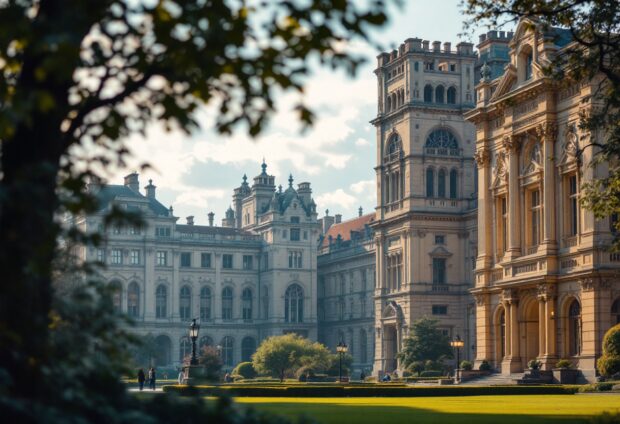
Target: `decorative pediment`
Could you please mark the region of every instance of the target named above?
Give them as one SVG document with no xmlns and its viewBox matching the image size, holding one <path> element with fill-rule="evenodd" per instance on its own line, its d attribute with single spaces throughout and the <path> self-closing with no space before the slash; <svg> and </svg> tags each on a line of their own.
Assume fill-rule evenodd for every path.
<svg viewBox="0 0 620 424">
<path fill-rule="evenodd" d="M 497 156 L 494 175 L 492 187 L 497 188 L 501 187 L 507 184 L 507 180 L 508 174 L 507 170 L 506 157 L 504 152 L 500 152 Z"/>
<path fill-rule="evenodd" d="M 434 250 L 429 253 L 430 256 L 435 257 L 447 257 L 452 256 L 452 252 L 451 254 L 445 247 L 441 246 L 437 246 Z"/>
<path fill-rule="evenodd" d="M 515 66 L 510 63 L 506 65 L 504 74 L 500 79 L 493 94 L 490 99 L 491 102 L 510 92 L 515 85 L 517 80 L 517 74 Z"/>
<path fill-rule="evenodd" d="M 560 159 L 559 166 L 565 168 L 570 167 L 577 164 L 578 160 L 579 144 L 579 139 L 574 128 L 575 127 L 570 126 L 565 135 L 565 139 L 564 143 L 562 147 L 562 155 Z"/>
<path fill-rule="evenodd" d="M 522 175 L 528 175 L 536 172 L 542 170 L 543 163 L 540 143 L 536 140 L 529 148 L 526 152 L 526 156 L 524 159 L 525 164 L 522 170 Z"/>
<path fill-rule="evenodd" d="M 395 319 L 398 321 L 402 321 L 402 311 L 399 305 L 394 301 L 389 301 L 384 308 L 382 312 L 382 319 Z"/>
</svg>

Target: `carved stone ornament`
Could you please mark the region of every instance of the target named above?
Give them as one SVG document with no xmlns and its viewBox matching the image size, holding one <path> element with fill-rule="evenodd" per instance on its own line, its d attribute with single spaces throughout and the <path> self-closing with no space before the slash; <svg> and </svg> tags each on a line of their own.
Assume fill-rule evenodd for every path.
<svg viewBox="0 0 620 424">
<path fill-rule="evenodd" d="M 557 135 L 557 125 L 553 122 L 549 121 L 541 124 L 536 127 L 536 132 L 538 137 L 547 139 L 548 137 L 554 143 Z"/>
<path fill-rule="evenodd" d="M 518 297 L 516 291 L 512 289 L 504 289 L 500 295 L 500 299 L 502 303 L 515 304 L 519 303 L 518 302 Z"/>
<path fill-rule="evenodd" d="M 473 294 L 477 306 L 480 306 L 478 307 L 484 306 L 485 302 L 486 295 L 481 293 L 475 293 L 477 294 Z"/>
<path fill-rule="evenodd" d="M 485 167 L 489 163 L 490 159 L 490 155 L 488 149 L 480 149 L 475 153 L 474 158 L 479 168 Z"/>
<path fill-rule="evenodd" d="M 507 183 L 507 179 L 508 175 L 506 161 L 505 152 L 500 152 L 497 157 L 495 169 L 495 175 L 493 181 L 493 185 L 496 186 L 500 185 L 504 183 Z"/>
<path fill-rule="evenodd" d="M 520 147 L 520 140 L 517 136 L 513 135 L 509 136 L 504 137 L 503 141 L 503 145 L 506 150 L 506 151 L 511 152 L 519 152 L 518 151 Z"/>
<path fill-rule="evenodd" d="M 537 295 L 538 299 L 548 301 L 546 300 L 551 300 L 555 298 L 556 292 L 556 287 L 554 284 L 542 283 L 537 286 Z"/>
<path fill-rule="evenodd" d="M 584 278 L 580 280 L 579 281 L 579 285 L 582 293 L 583 292 L 589 292 L 593 291 L 596 287 L 597 280 L 595 278 L 589 277 L 588 278 Z"/>
</svg>

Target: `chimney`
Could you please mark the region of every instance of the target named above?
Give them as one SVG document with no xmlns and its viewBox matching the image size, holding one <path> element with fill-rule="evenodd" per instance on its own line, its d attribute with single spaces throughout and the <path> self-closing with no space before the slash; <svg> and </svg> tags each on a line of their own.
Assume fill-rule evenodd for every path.
<svg viewBox="0 0 620 424">
<path fill-rule="evenodd" d="M 451 43 L 449 42 L 445 42 L 444 41 L 443 46 L 444 53 L 451 53 Z"/>
<path fill-rule="evenodd" d="M 152 180 L 153 179 L 149 179 L 149 185 L 145 186 L 146 194 L 147 197 L 153 199 L 157 198 L 156 197 L 156 186 L 153 185 Z"/>
<path fill-rule="evenodd" d="M 358 210 L 358 217 L 361 217 L 363 214 L 363 208 L 360 206 Z"/>
<path fill-rule="evenodd" d="M 324 234 L 326 234 L 330 227 L 333 225 L 334 221 L 334 217 L 330 216 L 329 217 L 329 212 L 328 208 L 325 212 L 325 216 L 322 219 L 322 223 L 323 227 L 322 230 Z"/>
<path fill-rule="evenodd" d="M 423 49 L 424 51 L 428 51 L 429 49 L 429 42 L 428 40 L 424 40 L 422 41 Z"/>
<path fill-rule="evenodd" d="M 137 193 L 139 193 L 139 175 L 136 171 L 124 177 L 124 185 L 132 190 Z"/>
<path fill-rule="evenodd" d="M 340 214 L 335 214 L 335 223 L 337 224 L 341 223 L 342 215 Z"/>
<path fill-rule="evenodd" d="M 214 214 L 213 212 L 209 212 L 208 215 L 209 226 L 212 227 L 213 227 L 214 223 Z"/>
<path fill-rule="evenodd" d="M 186 219 L 186 224 L 189 225 L 194 225 L 194 216 L 187 216 Z"/>
<path fill-rule="evenodd" d="M 441 50 L 441 42 L 439 41 L 435 41 L 432 43 L 433 47 L 433 52 L 440 52 Z"/>
</svg>

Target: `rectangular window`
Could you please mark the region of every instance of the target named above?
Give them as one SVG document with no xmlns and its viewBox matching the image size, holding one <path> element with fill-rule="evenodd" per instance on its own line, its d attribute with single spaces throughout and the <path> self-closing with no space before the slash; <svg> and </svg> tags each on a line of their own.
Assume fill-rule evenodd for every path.
<svg viewBox="0 0 620 424">
<path fill-rule="evenodd" d="M 138 226 L 131 226 L 129 230 L 130 235 L 140 235 L 141 230 L 140 229 Z"/>
<path fill-rule="evenodd" d="M 414 71 L 417 71 L 415 72 L 419 71 L 419 62 L 414 62 Z"/>
<path fill-rule="evenodd" d="M 157 251 L 156 258 L 157 262 L 156 262 L 158 266 L 167 266 L 167 252 L 165 251 Z"/>
<path fill-rule="evenodd" d="M 103 263 L 105 262 L 106 258 L 105 249 L 97 249 L 97 261 Z"/>
<path fill-rule="evenodd" d="M 508 217 L 507 202 L 506 197 L 502 197 L 498 199 L 497 208 L 497 227 L 498 225 L 497 234 L 497 254 L 501 257 L 507 249 L 508 243 Z"/>
<path fill-rule="evenodd" d="M 448 309 L 447 305 L 432 305 L 432 315 L 447 315 L 447 309 Z"/>
<path fill-rule="evenodd" d="M 445 236 L 443 235 L 435 235 L 435 244 L 441 245 L 445 244 Z"/>
<path fill-rule="evenodd" d="M 211 254 L 209 253 L 201 253 L 201 267 L 204 268 L 211 268 Z"/>
<path fill-rule="evenodd" d="M 287 239 L 287 230 L 282 230 L 282 235 L 283 239 Z"/>
<path fill-rule="evenodd" d="M 299 269 L 302 268 L 302 252 L 300 251 L 289 251 L 289 268 Z"/>
<path fill-rule="evenodd" d="M 268 258 L 268 254 L 266 251 L 262 256 L 262 269 L 267 271 L 269 263 Z"/>
<path fill-rule="evenodd" d="M 111 264 L 119 265 L 122 264 L 122 250 L 120 249 L 113 249 L 112 248 L 110 257 L 111 261 Z"/>
<path fill-rule="evenodd" d="M 156 237 L 169 238 L 171 235 L 171 231 L 170 227 L 156 227 L 155 232 Z"/>
<path fill-rule="evenodd" d="M 573 236 L 577 235 L 578 230 L 579 212 L 578 200 L 577 179 L 576 175 L 571 175 L 573 176 L 568 177 L 569 199 L 569 236 Z"/>
<path fill-rule="evenodd" d="M 130 261 L 131 265 L 140 265 L 140 250 L 135 249 L 130 251 Z"/>
<path fill-rule="evenodd" d="M 433 258 L 433 284 L 446 284 L 446 258 Z"/>
<path fill-rule="evenodd" d="M 541 223 L 540 192 L 539 190 L 532 190 L 530 196 L 531 229 L 531 235 L 530 246 L 536 246 L 540 244 Z"/>
<path fill-rule="evenodd" d="M 293 241 L 299 241 L 300 239 L 300 229 L 298 228 L 292 228 L 290 231 L 290 240 Z"/>
<path fill-rule="evenodd" d="M 224 254 L 223 256 L 223 260 L 222 267 L 225 269 L 232 269 L 233 267 L 233 255 L 231 254 Z"/>
<path fill-rule="evenodd" d="M 298 217 L 291 217 L 291 223 L 298 224 L 300 223 L 300 218 Z"/>
<path fill-rule="evenodd" d="M 252 270 L 253 268 L 253 256 L 249 255 L 243 255 L 243 269 L 246 270 Z"/>
<path fill-rule="evenodd" d="M 180 266 L 183 267 L 191 267 L 191 253 L 189 252 L 182 252 L 180 256 Z"/>
<path fill-rule="evenodd" d="M 303 238 L 304 240 L 308 240 L 308 233 L 309 232 L 305 231 L 303 233 Z"/>
</svg>

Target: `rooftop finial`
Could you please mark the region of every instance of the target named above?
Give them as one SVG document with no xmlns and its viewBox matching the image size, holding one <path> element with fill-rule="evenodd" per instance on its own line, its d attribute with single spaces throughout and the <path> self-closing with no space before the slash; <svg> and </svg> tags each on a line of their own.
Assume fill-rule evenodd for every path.
<svg viewBox="0 0 620 424">
<path fill-rule="evenodd" d="M 247 182 L 247 176 L 245 173 L 242 178 L 243 182 L 243 184 L 246 184 Z"/>
<path fill-rule="evenodd" d="M 292 189 L 293 183 L 293 177 L 291 173 L 289 176 L 288 182 L 289 180 L 289 187 L 291 187 Z"/>
<path fill-rule="evenodd" d="M 325 216 L 329 216 L 329 209 L 326 209 L 325 212 Z"/>
<path fill-rule="evenodd" d="M 281 183 L 278 187 L 279 191 L 279 193 L 282 193 L 282 187 Z"/>
<path fill-rule="evenodd" d="M 265 160 L 265 158 L 263 158 L 263 161 L 261 166 L 262 170 L 262 173 L 265 174 L 266 174 L 266 170 L 267 166 Z"/>
</svg>

